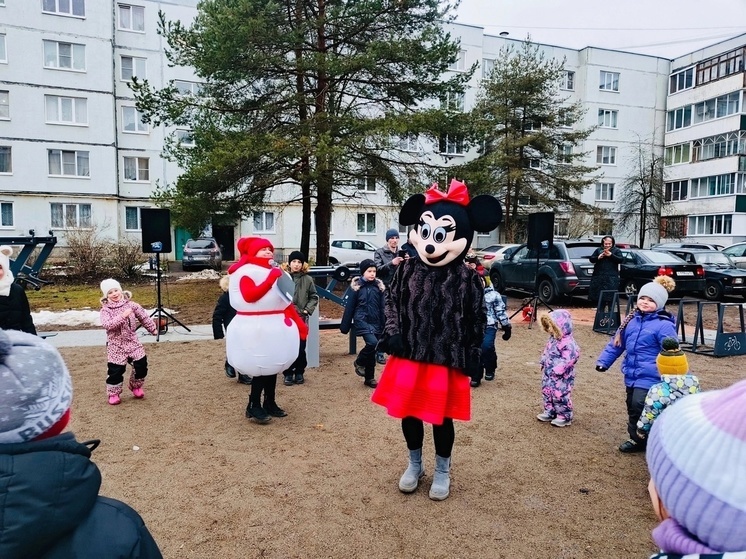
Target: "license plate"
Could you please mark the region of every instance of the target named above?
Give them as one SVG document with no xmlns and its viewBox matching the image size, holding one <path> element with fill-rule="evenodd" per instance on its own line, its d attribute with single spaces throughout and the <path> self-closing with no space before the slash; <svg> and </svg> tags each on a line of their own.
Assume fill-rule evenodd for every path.
<svg viewBox="0 0 746 559">
<path fill-rule="evenodd" d="M 593 275 L 593 269 L 587 269 L 586 272 L 587 275 Z"/>
<path fill-rule="evenodd" d="M 690 271 L 681 271 L 676 274 L 679 276 L 688 276 L 686 277 L 694 276 L 694 272 Z"/>
<path fill-rule="evenodd" d="M 742 284 L 743 282 L 743 278 L 735 278 L 733 283 L 736 284 Z"/>
</svg>

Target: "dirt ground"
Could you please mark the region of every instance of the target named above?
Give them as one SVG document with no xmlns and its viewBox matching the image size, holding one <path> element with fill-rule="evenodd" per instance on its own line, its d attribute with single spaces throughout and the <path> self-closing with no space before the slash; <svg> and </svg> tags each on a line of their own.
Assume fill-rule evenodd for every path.
<svg viewBox="0 0 746 559">
<path fill-rule="evenodd" d="M 572 427 L 559 429 L 534 419 L 541 410 L 539 357 L 547 337 L 540 328 L 515 319 L 513 339 L 496 341 L 500 364 L 496 380 L 473 390 L 473 421 L 456 425 L 451 497 L 438 503 L 427 498 L 434 462 L 431 430 L 427 428 L 424 455 L 427 474 L 415 494 L 402 495 L 396 486 L 408 459 L 399 423 L 369 401 L 371 392 L 354 373 L 346 337 L 335 331 L 321 332 L 321 366 L 308 371 L 305 386 L 278 386 L 278 402 L 290 415 L 259 426 L 243 417 L 249 388 L 226 378 L 223 372 L 224 346 L 223 341 L 167 342 L 146 345 L 151 368 L 144 401 L 136 401 L 127 393 L 120 406 L 107 406 L 104 393 L 105 351 L 103 347 L 61 349 L 75 381 L 72 428 L 80 440 L 97 438 L 103 441 L 93 455 L 104 476 L 102 494 L 124 500 L 140 512 L 167 558 L 515 558 L 645 558 L 656 550 L 649 535 L 656 522 L 646 491 L 648 479 L 644 456 L 620 454 L 615 447 L 626 438 L 623 382 L 618 363 L 606 374 L 594 371 L 595 358 L 609 338 L 590 329 L 591 312 L 572 312 L 576 317 L 576 337 L 582 349 L 573 396 L 577 415 Z M 706 390 L 726 386 L 743 377 L 746 357 L 717 358 L 688 354 L 690 365 Z"/>
</svg>

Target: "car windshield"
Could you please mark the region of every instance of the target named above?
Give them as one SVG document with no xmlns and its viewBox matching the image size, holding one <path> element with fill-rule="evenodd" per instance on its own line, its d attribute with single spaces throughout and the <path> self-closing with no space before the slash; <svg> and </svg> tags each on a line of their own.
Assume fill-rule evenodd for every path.
<svg viewBox="0 0 746 559">
<path fill-rule="evenodd" d="M 652 251 L 642 251 L 638 253 L 643 256 L 647 261 L 654 263 L 681 263 L 683 260 L 677 256 L 662 252 Z"/>
<path fill-rule="evenodd" d="M 193 249 L 207 249 L 215 247 L 215 243 L 210 240 L 194 240 L 187 243 L 188 248 Z"/>
<path fill-rule="evenodd" d="M 702 253 L 694 254 L 696 262 L 701 264 L 716 265 L 723 265 L 728 266 L 732 265 L 731 260 L 725 254 L 718 252 L 714 252 L 710 253 Z"/>
</svg>

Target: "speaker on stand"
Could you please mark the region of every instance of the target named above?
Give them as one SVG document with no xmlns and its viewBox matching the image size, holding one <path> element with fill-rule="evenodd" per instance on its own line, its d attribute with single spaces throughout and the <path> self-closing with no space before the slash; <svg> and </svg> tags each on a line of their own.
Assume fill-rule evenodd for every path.
<svg viewBox="0 0 746 559">
<path fill-rule="evenodd" d="M 162 273 L 160 259 L 160 253 L 168 253 L 172 252 L 170 217 L 169 209 L 153 208 L 140 208 L 142 243 L 142 251 L 147 254 L 155 253 L 157 302 L 156 309 L 151 313 L 151 317 L 156 317 L 157 333 L 157 342 L 161 335 L 167 332 L 169 319 L 191 332 L 191 330 L 163 308 L 161 294 L 161 277 Z"/>
<path fill-rule="evenodd" d="M 520 308 L 509 317 L 511 318 L 527 309 L 529 321 L 529 328 L 531 328 L 533 323 L 537 321 L 537 308 L 540 304 L 547 308 L 550 312 L 555 310 L 539 298 L 538 285 L 538 273 L 540 265 L 540 253 L 546 250 L 547 256 L 553 246 L 554 224 L 554 212 L 537 212 L 528 215 L 528 231 L 527 246 L 530 251 L 535 251 L 536 257 L 536 263 L 534 281 L 534 288 L 530 297 L 525 300 Z"/>
</svg>

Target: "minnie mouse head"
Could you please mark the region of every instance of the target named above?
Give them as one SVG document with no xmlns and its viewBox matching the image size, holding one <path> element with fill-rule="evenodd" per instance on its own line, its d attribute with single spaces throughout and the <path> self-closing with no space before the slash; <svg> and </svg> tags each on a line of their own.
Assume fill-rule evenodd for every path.
<svg viewBox="0 0 746 559">
<path fill-rule="evenodd" d="M 480 195 L 470 201 L 467 189 L 465 184 L 453 179 L 446 194 L 440 191 L 435 184 L 423 194 L 413 195 L 405 202 L 400 212 L 399 221 L 402 225 L 415 225 L 409 236 L 409 243 L 414 246 L 422 262 L 430 266 L 437 267 L 444 266 L 456 261 L 461 262 L 468 251 L 475 231 L 489 231 L 494 229 L 502 222 L 502 210 L 498 200 L 492 196 Z"/>
</svg>

